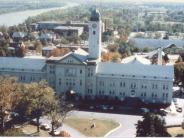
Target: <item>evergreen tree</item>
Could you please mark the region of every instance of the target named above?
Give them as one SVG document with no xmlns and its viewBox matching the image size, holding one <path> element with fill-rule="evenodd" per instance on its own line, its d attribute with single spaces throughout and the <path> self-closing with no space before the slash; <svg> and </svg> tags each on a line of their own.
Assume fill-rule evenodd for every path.
<svg viewBox="0 0 184 138">
<path fill-rule="evenodd" d="M 160 117 L 154 114 L 150 113 L 146 113 L 143 117 L 143 120 L 141 121 L 139 120 L 136 126 L 137 131 L 136 132 L 136 136 L 139 137 L 166 137 L 170 136 L 166 131 L 165 126 L 164 128 L 165 124 L 165 120 L 161 119 L 160 118 Z"/>
</svg>

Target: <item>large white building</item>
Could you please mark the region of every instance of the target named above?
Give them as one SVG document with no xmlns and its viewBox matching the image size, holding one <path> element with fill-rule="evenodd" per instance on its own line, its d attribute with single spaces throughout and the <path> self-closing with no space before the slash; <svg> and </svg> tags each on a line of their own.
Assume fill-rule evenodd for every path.
<svg viewBox="0 0 184 138">
<path fill-rule="evenodd" d="M 135 98 L 139 98 L 143 101 L 149 103 L 170 103 L 172 98 L 172 91 L 174 75 L 174 71 L 173 66 L 152 65 L 143 63 L 140 58 L 136 58 L 128 59 L 129 61 L 125 63 L 118 63 L 102 62 L 100 61 L 101 51 L 101 22 L 100 13 L 96 10 L 94 10 L 91 16 L 89 26 L 89 54 L 81 49 L 71 52 L 62 57 L 52 57 L 48 59 L 30 58 L 0 57 L 0 75 L 9 74 L 18 77 L 21 82 L 30 83 L 28 82 L 39 81 L 43 79 L 47 80 L 50 85 L 55 89 L 57 93 L 64 93 L 68 91 L 74 91 L 81 98 L 89 98 L 94 99 L 99 97 L 106 99 L 116 99 L 122 101 L 128 97 Z"/>
</svg>

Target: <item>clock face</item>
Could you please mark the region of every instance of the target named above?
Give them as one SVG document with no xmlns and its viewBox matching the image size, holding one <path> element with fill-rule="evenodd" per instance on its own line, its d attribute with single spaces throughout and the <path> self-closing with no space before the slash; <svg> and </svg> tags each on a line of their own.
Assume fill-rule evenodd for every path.
<svg viewBox="0 0 184 138">
<path fill-rule="evenodd" d="M 92 27 L 95 28 L 98 26 L 94 23 L 93 25 L 92 23 Z"/>
</svg>

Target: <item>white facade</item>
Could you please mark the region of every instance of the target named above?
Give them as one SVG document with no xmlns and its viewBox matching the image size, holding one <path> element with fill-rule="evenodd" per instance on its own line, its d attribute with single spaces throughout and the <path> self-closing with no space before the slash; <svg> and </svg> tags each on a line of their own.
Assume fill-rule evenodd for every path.
<svg viewBox="0 0 184 138">
<path fill-rule="evenodd" d="M 94 59 L 99 59 L 100 61 L 101 53 L 101 34 L 102 22 L 100 18 L 100 13 L 98 11 L 94 11 L 94 13 L 92 13 L 92 16 L 89 23 L 89 58 Z"/>
<path fill-rule="evenodd" d="M 34 81 L 47 80 L 51 87 L 55 89 L 58 94 L 63 93 L 70 91 L 75 91 L 78 97 L 83 98 L 88 98 L 93 99 L 98 98 L 118 100 L 122 101 L 129 97 L 134 98 L 138 98 L 147 103 L 155 103 L 170 104 L 171 102 L 173 90 L 172 91 L 174 75 L 174 70 L 173 66 L 152 65 L 148 64 L 144 64 L 140 61 L 146 61 L 138 57 L 131 59 L 127 59 L 131 62 L 121 63 L 104 63 L 99 61 L 100 56 L 101 38 L 100 27 L 99 14 L 94 13 L 89 24 L 91 28 L 94 23 L 98 25 L 93 30 L 92 27 L 89 36 L 89 43 L 90 48 L 89 53 L 86 52 L 81 49 L 69 53 L 62 57 L 52 57 L 48 59 L 40 59 L 20 58 L 0 57 L 0 74 L 2 75 L 7 74 L 18 77 L 19 81 L 27 83 Z M 93 31 L 96 31 L 95 36 Z"/>
</svg>

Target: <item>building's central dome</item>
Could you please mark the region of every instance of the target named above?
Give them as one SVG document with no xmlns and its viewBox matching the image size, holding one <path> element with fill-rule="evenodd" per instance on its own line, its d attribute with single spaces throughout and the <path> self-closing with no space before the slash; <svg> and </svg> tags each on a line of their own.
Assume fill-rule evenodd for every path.
<svg viewBox="0 0 184 138">
<path fill-rule="evenodd" d="M 100 19 L 100 13 L 97 9 L 93 9 L 95 10 L 92 10 L 91 14 L 90 21 L 99 21 Z"/>
</svg>

